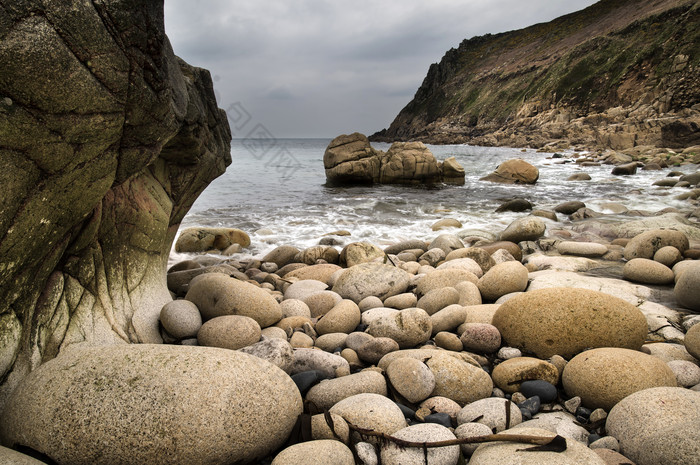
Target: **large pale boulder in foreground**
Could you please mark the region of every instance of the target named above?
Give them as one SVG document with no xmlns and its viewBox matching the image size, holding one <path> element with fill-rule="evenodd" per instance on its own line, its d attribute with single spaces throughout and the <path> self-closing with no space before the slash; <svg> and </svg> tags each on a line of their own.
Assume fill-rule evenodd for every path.
<svg viewBox="0 0 700 465">
<path fill-rule="evenodd" d="M 700 393 L 687 389 L 675 387 L 658 387 L 637 392 L 620 401 L 609 413 L 606 423 L 607 433 L 619 440 L 621 452 L 638 465 L 696 465 L 700 463 Z"/>
<path fill-rule="evenodd" d="M 224 111 L 218 109 L 209 72 L 191 66 L 176 57 L 165 34 L 162 3 L 125 0 L 94 2 L 23 2 L 0 0 L 0 37 L 0 64 L 3 93 L 0 126 L 3 166 L 1 181 L 4 202 L 0 211 L 0 319 L 2 342 L 0 346 L 0 408 L 8 395 L 27 373 L 71 344 L 82 342 L 97 344 L 161 342 L 157 324 L 160 310 L 170 299 L 164 271 L 178 226 L 200 192 L 230 164 L 230 132 Z"/>
<path fill-rule="evenodd" d="M 27 377 L 12 394 L 0 421 L 0 438 L 5 446 L 26 446 L 42 453 L 59 463 L 82 464 L 142 463 L 155 464 L 222 464 L 251 462 L 272 452 L 284 443 L 302 410 L 302 400 L 294 381 L 279 368 L 261 359 L 235 351 L 212 348 L 157 345 L 121 345 L 72 349 L 40 367 Z"/>
<path fill-rule="evenodd" d="M 498 328 L 506 344 L 531 352 L 542 358 L 548 358 L 556 354 L 568 358 L 573 356 L 588 348 L 605 347 L 620 347 L 638 350 L 646 338 L 648 329 L 645 316 L 638 308 L 618 298 L 599 292 L 586 289 L 572 288 L 549 288 L 536 290 L 517 295 L 501 305 L 494 315 L 492 324 Z"/>
</svg>

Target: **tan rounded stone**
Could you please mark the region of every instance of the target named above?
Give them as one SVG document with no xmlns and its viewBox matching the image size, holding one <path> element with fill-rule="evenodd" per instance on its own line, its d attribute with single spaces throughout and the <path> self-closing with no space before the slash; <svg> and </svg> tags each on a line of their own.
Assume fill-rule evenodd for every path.
<svg viewBox="0 0 700 465">
<path fill-rule="evenodd" d="M 305 371 L 317 370 L 322 372 L 326 377 L 331 378 L 350 374 L 350 368 L 348 363 L 343 357 L 317 349 L 307 348 L 295 348 L 293 364 L 288 374 L 293 375 Z"/>
<path fill-rule="evenodd" d="M 661 248 L 654 254 L 653 259 L 658 262 L 668 267 L 673 267 L 676 263 L 682 261 L 683 257 L 680 251 L 674 247 L 670 246 L 666 246 Z"/>
<path fill-rule="evenodd" d="M 205 252 L 212 249 L 223 250 L 234 244 L 238 244 L 243 247 L 248 247 L 251 243 L 248 234 L 239 229 L 233 228 L 212 228 L 195 227 L 185 229 L 181 231 L 176 242 L 175 249 L 177 253 L 198 252 Z"/>
<path fill-rule="evenodd" d="M 368 242 L 356 242 L 348 244 L 341 252 L 340 257 L 340 263 L 345 265 L 348 268 L 360 264 L 374 261 L 376 259 L 385 257 L 385 254 L 383 250 L 375 245 Z"/>
<path fill-rule="evenodd" d="M 493 434 L 492 430 L 486 424 L 469 422 L 471 423 L 464 423 L 458 426 L 454 431 L 455 435 L 458 439 L 463 439 L 483 436 L 487 436 Z M 476 449 L 481 444 L 477 443 L 460 444 L 461 452 L 467 457 L 471 456 Z"/>
<path fill-rule="evenodd" d="M 466 314 L 465 323 L 481 323 L 492 324 L 493 317 L 502 304 L 483 304 L 477 305 L 465 306 Z M 457 331 L 460 335 L 463 331 L 463 327 L 459 326 Z"/>
<path fill-rule="evenodd" d="M 435 313 L 430 317 L 432 324 L 432 333 L 435 337 L 437 333 L 445 331 L 452 331 L 464 323 L 467 311 L 463 306 L 456 304 L 450 305 Z"/>
<path fill-rule="evenodd" d="M 482 271 L 482 273 L 487 272 L 495 263 L 491 257 L 490 253 L 483 249 L 478 247 L 468 247 L 454 250 L 447 255 L 445 260 L 446 262 L 457 259 L 464 258 L 470 258 L 478 264 Z"/>
<path fill-rule="evenodd" d="M 462 223 L 455 219 L 451 218 L 445 218 L 440 220 L 439 220 L 432 225 L 431 228 L 433 231 L 437 231 L 449 228 L 462 228 Z"/>
<path fill-rule="evenodd" d="M 364 393 L 371 393 L 378 394 L 383 396 L 387 396 L 387 385 L 383 374 L 367 370 L 337 378 L 324 380 L 312 387 L 308 392 L 305 400 L 314 404 L 318 409 L 325 410 L 329 409 L 338 402 L 354 395 Z"/>
<path fill-rule="evenodd" d="M 654 465 L 658 464 L 679 465 L 697 464 L 700 456 L 700 429 L 697 422 L 700 417 L 700 393 L 683 388 L 659 387 L 636 392 L 623 399 L 614 406 L 607 417 L 606 426 L 607 433 L 619 440 L 621 452 L 639 465 Z"/>
<path fill-rule="evenodd" d="M 453 287 L 459 292 L 460 297 L 458 303 L 459 305 L 464 306 L 481 305 L 482 301 L 481 294 L 476 284 L 468 281 L 464 281 L 457 284 Z"/>
<path fill-rule="evenodd" d="M 307 266 L 288 272 L 282 277 L 286 279 L 292 278 L 296 278 L 299 280 L 313 280 L 322 282 L 329 285 L 329 282 L 334 273 L 342 269 L 340 266 L 333 264 L 317 264 L 315 265 Z"/>
<path fill-rule="evenodd" d="M 397 405 L 388 398 L 378 394 L 370 393 L 363 393 L 346 398 L 335 404 L 330 410 L 330 414 L 337 414 L 344 418 L 349 425 L 390 435 L 407 426 L 403 413 Z M 373 438 L 366 438 L 367 442 L 378 445 L 379 439 Z M 351 435 L 354 443 L 361 437 L 354 431 Z"/>
<path fill-rule="evenodd" d="M 674 275 L 672 270 L 663 264 L 656 261 L 642 258 L 634 258 L 625 264 L 623 268 L 623 277 L 629 281 L 647 284 L 669 284 L 674 282 Z"/>
<path fill-rule="evenodd" d="M 689 267 L 681 273 L 679 275 L 674 288 L 674 295 L 679 304 L 692 310 L 700 311 L 700 266 L 692 266 L 694 267 Z"/>
<path fill-rule="evenodd" d="M 603 244 L 592 242 L 563 241 L 557 244 L 557 251 L 563 255 L 572 255 L 586 257 L 600 257 L 606 254 L 609 250 L 607 246 Z"/>
<path fill-rule="evenodd" d="M 428 448 L 427 453 L 420 447 L 403 447 L 392 442 L 382 443 L 380 456 L 382 465 L 457 465 L 460 455 L 459 445 L 446 446 L 437 448 Z M 419 442 L 434 442 L 452 440 L 456 439 L 455 435 L 446 427 L 435 423 L 424 423 L 410 426 L 395 432 L 392 436 L 406 441 Z"/>
<path fill-rule="evenodd" d="M 311 324 L 312 322 L 311 318 L 306 317 L 302 316 L 291 316 L 281 319 L 275 326 L 282 329 L 286 331 L 293 330 L 297 328 L 301 328 L 307 323 Z"/>
<path fill-rule="evenodd" d="M 522 422 L 522 415 L 520 410 L 516 404 L 503 398 L 492 397 L 475 401 L 467 405 L 461 409 L 457 416 L 458 425 L 474 422 L 485 424 L 493 431 L 497 433 L 510 428 Z M 508 408 L 510 411 L 508 415 Z"/>
<path fill-rule="evenodd" d="M 434 337 L 434 341 L 437 346 L 447 350 L 454 351 L 458 352 L 463 350 L 463 345 L 461 341 L 457 335 L 453 333 L 444 331 L 437 333 Z"/>
<path fill-rule="evenodd" d="M 362 345 L 366 342 L 375 338 L 369 334 L 362 332 L 355 331 L 349 334 L 345 342 L 345 346 L 357 352 Z"/>
<path fill-rule="evenodd" d="M 391 352 L 398 351 L 400 347 L 397 341 L 388 337 L 372 337 L 359 347 L 357 351 L 359 358 L 363 361 L 370 364 L 374 364 L 378 363 L 384 355 Z"/>
<path fill-rule="evenodd" d="M 282 313 L 282 319 L 292 316 L 301 316 L 305 317 L 310 318 L 311 316 L 310 310 L 307 304 L 300 300 L 296 299 L 287 299 L 280 303 Z"/>
<path fill-rule="evenodd" d="M 284 300 L 293 299 L 304 300 L 309 296 L 315 293 L 328 289 L 328 285 L 324 282 L 308 279 L 310 280 L 302 280 L 294 282 L 285 289 L 284 294 Z"/>
<path fill-rule="evenodd" d="M 688 388 L 700 384 L 700 367 L 695 363 L 683 360 L 672 360 L 674 361 L 667 362 L 667 364 L 674 374 L 678 386 Z"/>
<path fill-rule="evenodd" d="M 495 171 L 487 176 L 479 179 L 482 181 L 486 181 L 510 184 L 535 184 L 539 176 L 539 171 L 536 167 L 522 159 L 512 159 L 503 162 L 497 167 Z"/>
<path fill-rule="evenodd" d="M 646 319 L 640 310 L 628 302 L 601 292 L 577 288 L 548 288 L 531 291 L 517 295 L 501 305 L 494 315 L 492 323 L 498 328 L 506 344 L 531 352 L 542 358 L 548 358 L 556 354 L 569 358 L 588 348 L 603 347 L 620 347 L 638 350 L 646 338 L 648 329 Z"/>
<path fill-rule="evenodd" d="M 529 274 L 527 268 L 518 261 L 510 261 L 497 264 L 481 277 L 477 283 L 483 299 L 493 301 L 504 295 L 514 292 L 524 291 L 527 287 Z"/>
<path fill-rule="evenodd" d="M 343 300 L 336 305 L 316 323 L 315 328 L 316 332 L 320 335 L 331 333 L 344 333 L 348 334 L 353 331 L 360 324 L 361 318 L 361 313 L 357 304 L 350 300 Z"/>
<path fill-rule="evenodd" d="M 367 332 L 376 337 L 387 337 L 395 340 L 401 348 L 410 348 L 427 341 L 431 337 L 432 331 L 432 324 L 429 316 L 424 310 L 417 308 L 411 308 L 399 311 L 395 314 L 380 317 L 370 323 Z"/>
<path fill-rule="evenodd" d="M 411 403 L 416 403 L 424 400 L 430 396 L 435 386 L 435 378 L 429 367 L 419 360 L 405 357 L 393 361 L 387 368 L 386 373 L 391 383 L 398 393 Z"/>
<path fill-rule="evenodd" d="M 447 269 L 445 270 L 437 270 L 421 278 L 418 282 L 416 292 L 419 296 L 424 296 L 429 292 L 435 289 L 448 288 L 454 288 L 458 283 L 466 281 L 476 284 L 478 279 L 473 273 L 459 269 Z"/>
<path fill-rule="evenodd" d="M 182 339 L 196 336 L 202 325 L 202 319 L 199 310 L 194 303 L 186 300 L 175 300 L 164 305 L 161 310 L 159 319 L 163 327 L 168 334 L 178 339 Z"/>
<path fill-rule="evenodd" d="M 350 430 L 346 421 L 340 416 L 336 414 L 331 414 L 333 429 L 329 425 L 324 414 L 312 415 L 311 422 L 311 433 L 314 440 L 328 439 L 335 440 L 339 440 L 345 444 L 349 444 L 350 434 Z"/>
<path fill-rule="evenodd" d="M 455 420 L 457 415 L 461 409 L 460 405 L 452 400 L 442 396 L 432 396 L 421 403 L 419 407 L 427 409 L 432 413 L 445 413 L 449 415 L 451 419 Z"/>
<path fill-rule="evenodd" d="M 507 360 L 497 365 L 492 372 L 492 377 L 495 384 L 506 393 L 513 393 L 519 391 L 521 382 L 529 380 L 543 380 L 555 385 L 558 383 L 559 377 L 558 369 L 551 363 L 536 358 L 528 357 L 516 357 Z"/>
<path fill-rule="evenodd" d="M 227 315 L 214 318 L 204 323 L 197 334 L 197 339 L 200 346 L 216 347 L 234 350 L 249 346 L 258 342 L 261 336 L 261 329 L 257 322 L 251 318 L 239 315 Z"/>
<path fill-rule="evenodd" d="M 699 361 L 700 361 L 700 324 L 696 324 L 689 329 L 686 334 L 684 340 L 684 344 L 687 351 L 689 353 Z"/>
<path fill-rule="evenodd" d="M 484 370 L 450 355 L 441 353 L 433 350 L 429 359 L 424 362 L 433 373 L 435 377 L 435 387 L 431 396 L 441 396 L 449 398 L 462 405 L 490 396 L 493 386 L 491 378 Z"/>
<path fill-rule="evenodd" d="M 513 221 L 500 235 L 500 240 L 512 242 L 516 244 L 523 241 L 533 241 L 538 239 L 544 235 L 546 228 L 545 222 L 538 217 L 532 216 L 526 216 L 528 217 L 519 218 Z"/>
<path fill-rule="evenodd" d="M 409 284 L 411 274 L 393 266 L 380 263 L 363 263 L 349 268 L 337 279 L 332 289 L 344 298 L 358 303 L 368 296 L 375 296 L 382 299 L 405 292 Z"/>
<path fill-rule="evenodd" d="M 442 288 L 434 289 L 428 292 L 418 301 L 416 306 L 426 311 L 431 316 L 449 305 L 457 304 L 459 302 L 460 296 L 459 292 L 453 287 L 444 287 Z"/>
<path fill-rule="evenodd" d="M 34 458 L 11 449 L 4 447 L 0 446 L 0 463 L 8 465 L 45 465 L 45 462 L 34 459 Z"/>
<path fill-rule="evenodd" d="M 477 368 L 481 368 L 481 365 L 470 355 L 465 352 L 457 352 L 445 351 L 437 349 L 433 346 L 424 346 L 418 349 L 414 349 L 400 350 L 395 352 L 389 353 L 382 358 L 377 365 L 377 366 L 385 371 L 389 364 L 395 360 L 402 357 L 408 357 L 415 358 L 424 362 L 433 356 L 437 357 L 448 356 L 467 363 Z"/>
<path fill-rule="evenodd" d="M 436 267 L 437 270 L 448 269 L 460 269 L 468 271 L 474 274 L 478 278 L 482 276 L 484 272 L 479 264 L 474 260 L 470 258 L 467 257 L 463 258 L 455 258 L 449 261 L 446 261 Z"/>
<path fill-rule="evenodd" d="M 487 251 L 491 256 L 498 250 L 504 249 L 508 252 L 518 261 L 522 261 L 522 251 L 517 243 L 509 241 L 499 241 L 491 243 L 477 246 Z"/>
<path fill-rule="evenodd" d="M 286 372 L 290 372 L 294 357 L 293 347 L 287 341 L 286 336 L 284 339 L 263 337 L 261 341 L 238 350 L 242 352 L 249 354 L 267 361 L 273 364 Z"/>
<path fill-rule="evenodd" d="M 626 245 L 624 251 L 624 255 L 625 259 L 630 260 L 634 258 L 640 258 L 653 259 L 655 253 L 664 246 L 673 246 L 682 253 L 689 248 L 689 243 L 688 238 L 682 231 L 657 229 L 643 232 L 632 238 Z"/>
<path fill-rule="evenodd" d="M 314 347 L 314 341 L 311 337 L 304 333 L 300 331 L 295 331 L 289 340 L 290 345 L 295 349 L 300 348 L 305 348 L 309 349 Z"/>
<path fill-rule="evenodd" d="M 389 297 L 385 300 L 383 304 L 385 307 L 398 309 L 400 310 L 408 308 L 415 307 L 417 302 L 417 298 L 414 294 L 409 292 Z"/>
<path fill-rule="evenodd" d="M 578 441 L 566 438 L 566 450 L 559 452 L 534 452 L 528 451 L 528 447 L 518 442 L 491 442 L 480 445 L 472 455 L 468 465 L 603 465 L 607 465 L 594 451 Z M 553 438 L 555 434 L 545 429 L 524 427 L 505 431 L 501 434 L 516 435 L 524 435 Z"/>
<path fill-rule="evenodd" d="M 235 351 L 212 348 L 165 345 L 127 344 L 96 347 L 74 347 L 36 369 L 13 392 L 0 419 L 0 434 L 3 444 L 20 444 L 45 454 L 60 463 L 84 464 L 141 463 L 156 464 L 227 464 L 239 461 L 251 462 L 272 452 L 284 443 L 302 410 L 302 399 L 296 386 L 282 370 L 258 358 Z"/>
<path fill-rule="evenodd" d="M 666 362 L 669 362 L 675 360 L 683 360 L 690 361 L 694 363 L 698 363 L 698 360 L 689 353 L 683 344 L 657 342 L 653 343 L 649 343 L 645 344 L 641 347 L 641 351 L 654 356 Z"/>
<path fill-rule="evenodd" d="M 280 304 L 269 294 L 264 290 L 251 284 L 237 280 L 219 273 L 208 273 L 194 278 L 190 283 L 185 299 L 194 303 L 199 309 L 204 321 L 218 316 L 231 315 L 238 315 L 247 316 L 257 321 L 261 328 L 273 325 L 282 318 Z"/>
<path fill-rule="evenodd" d="M 325 290 L 316 292 L 304 297 L 302 300 L 309 307 L 310 313 L 312 318 L 319 318 L 327 313 L 340 302 L 343 300 L 338 294 L 332 291 Z"/>
<path fill-rule="evenodd" d="M 320 336 L 316 338 L 314 345 L 315 347 L 328 352 L 333 352 L 340 347 L 341 351 L 345 346 L 345 342 L 349 334 L 341 333 L 336 332 L 332 333 L 327 333 Z"/>
<path fill-rule="evenodd" d="M 281 451 L 272 462 L 271 465 L 327 465 L 331 463 L 335 465 L 355 465 L 354 455 L 351 450 L 346 445 L 339 441 L 328 439 L 314 440 L 292 445 Z"/>
<path fill-rule="evenodd" d="M 562 376 L 562 383 L 568 395 L 580 397 L 584 405 L 590 408 L 602 408 L 608 411 L 623 398 L 635 392 L 649 388 L 665 386 L 676 387 L 676 379 L 672 370 L 662 360 L 638 351 L 620 348 L 599 348 L 582 352 L 567 363 Z"/>
<path fill-rule="evenodd" d="M 495 352 L 500 348 L 501 342 L 501 337 L 497 328 L 493 325 L 482 323 L 466 323 L 461 327 L 462 331 L 460 338 L 465 350 L 470 351 L 474 351 L 480 353 L 491 353 Z"/>
</svg>

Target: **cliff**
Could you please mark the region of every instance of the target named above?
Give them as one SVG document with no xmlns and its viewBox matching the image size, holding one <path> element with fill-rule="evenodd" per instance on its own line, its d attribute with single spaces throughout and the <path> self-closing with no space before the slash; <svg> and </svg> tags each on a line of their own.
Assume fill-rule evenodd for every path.
<svg viewBox="0 0 700 465">
<path fill-rule="evenodd" d="M 417 140 L 432 143 L 462 143 L 537 147 L 581 144 L 592 147 L 621 149 L 639 145 L 651 145 L 675 148 L 700 144 L 700 80 L 698 69 L 700 54 L 700 7 L 695 1 L 675 0 L 603 0 L 584 10 L 520 30 L 468 39 L 447 52 L 439 64 L 433 64 L 414 98 L 399 114 L 389 127 L 369 137 L 374 141 Z"/>
<path fill-rule="evenodd" d="M 164 276 L 170 248 L 181 220 L 202 190 L 230 164 L 230 132 L 225 113 L 217 108 L 209 72 L 184 63 L 174 55 L 164 31 L 163 3 L 131 0 L 73 1 L 68 9 L 63 2 L 0 0 L 0 151 L 2 162 L 0 212 L 0 410 L 10 390 L 30 371 L 69 345 L 86 343 L 90 345 L 161 342 L 157 319 L 162 305 L 171 300 Z"/>
</svg>

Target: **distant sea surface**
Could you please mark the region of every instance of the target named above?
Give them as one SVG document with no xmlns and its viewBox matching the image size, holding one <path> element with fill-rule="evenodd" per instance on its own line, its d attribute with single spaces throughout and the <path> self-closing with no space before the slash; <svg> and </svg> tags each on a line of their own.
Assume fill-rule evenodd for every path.
<svg viewBox="0 0 700 465">
<path fill-rule="evenodd" d="M 463 224 L 463 229 L 477 229 L 495 233 L 502 231 L 512 220 L 526 213 L 494 213 L 500 203 L 515 197 L 527 198 L 536 208 L 549 209 L 564 201 L 579 200 L 594 210 L 609 213 L 603 206 L 607 201 L 621 203 L 628 208 L 654 212 L 667 207 L 687 208 L 687 203 L 673 199 L 684 189 L 654 187 L 652 183 L 670 171 L 640 171 L 634 176 L 611 176 L 611 165 L 581 168 L 572 163 L 556 164 L 561 159 L 548 159 L 552 154 L 511 148 L 458 145 L 428 146 L 439 161 L 454 156 L 467 172 L 464 186 L 446 186 L 420 187 L 389 185 L 366 187 L 326 187 L 323 154 L 331 139 L 281 139 L 251 146 L 246 140 L 234 139 L 231 150 L 233 162 L 224 174 L 209 185 L 184 219 L 181 229 L 192 226 L 233 227 L 247 232 L 251 237 L 250 255 L 260 256 L 280 245 L 292 245 L 301 248 L 317 245 L 323 234 L 344 229 L 353 233 L 348 241 L 368 241 L 381 246 L 407 239 L 429 240 L 441 233 L 431 230 L 431 224 L 443 218 L 455 218 Z M 523 158 L 540 169 L 540 178 L 534 186 L 504 185 L 478 180 L 492 171 L 502 162 L 512 158 Z M 574 172 L 586 172 L 592 177 L 591 181 L 570 182 L 565 180 Z M 390 144 L 374 143 L 373 147 L 386 151 Z M 187 256 L 172 252 L 171 261 L 183 259 Z M 682 171 L 690 172 L 690 168 L 680 167 Z"/>
</svg>

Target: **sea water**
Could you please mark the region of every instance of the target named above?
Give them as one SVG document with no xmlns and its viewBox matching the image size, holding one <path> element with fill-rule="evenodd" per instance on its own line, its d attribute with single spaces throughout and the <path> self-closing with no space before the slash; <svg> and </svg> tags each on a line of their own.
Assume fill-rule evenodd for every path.
<svg viewBox="0 0 700 465">
<path fill-rule="evenodd" d="M 537 209 L 551 209 L 559 203 L 574 200 L 583 201 L 590 208 L 607 214 L 604 204 L 608 202 L 621 203 L 629 209 L 655 212 L 668 207 L 687 208 L 687 202 L 676 200 L 675 196 L 685 191 L 681 188 L 664 188 L 652 186 L 653 182 L 664 177 L 670 171 L 639 171 L 634 176 L 612 176 L 610 165 L 581 168 L 574 163 L 561 163 L 562 159 L 552 159 L 552 154 L 512 148 L 459 145 L 427 145 L 439 161 L 454 156 L 465 169 L 466 177 L 464 186 L 417 186 L 383 185 L 352 187 L 326 187 L 323 154 L 331 139 L 276 139 L 257 145 L 243 139 L 233 139 L 231 149 L 232 163 L 224 174 L 211 183 L 200 196 L 184 219 L 180 229 L 195 226 L 239 228 L 249 234 L 252 242 L 245 255 L 260 257 L 279 245 L 293 245 L 301 249 L 317 245 L 324 234 L 344 229 L 352 234 L 346 241 L 369 241 L 381 247 L 406 239 L 431 240 L 441 233 L 431 230 L 432 223 L 444 218 L 455 218 L 463 224 L 463 229 L 476 229 L 497 234 L 516 218 L 527 213 L 494 212 L 502 202 L 517 197 L 527 198 Z M 486 182 L 478 179 L 492 172 L 502 161 L 520 157 L 538 168 L 541 176 L 535 185 L 509 185 Z M 590 181 L 565 181 L 575 172 L 586 172 L 592 177 Z M 171 252 L 171 262 L 183 259 L 188 255 Z M 673 168 L 690 174 L 696 166 Z M 387 151 L 389 144 L 376 143 L 373 147 Z M 571 152 L 561 152 L 567 158 Z M 562 214 L 560 220 L 568 221 Z"/>
</svg>

